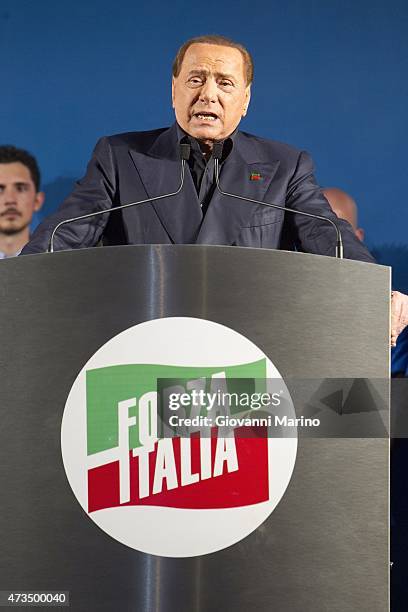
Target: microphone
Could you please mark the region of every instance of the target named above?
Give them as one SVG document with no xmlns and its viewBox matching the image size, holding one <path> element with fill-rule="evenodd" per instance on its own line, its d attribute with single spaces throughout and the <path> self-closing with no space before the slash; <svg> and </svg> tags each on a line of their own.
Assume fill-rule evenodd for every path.
<svg viewBox="0 0 408 612">
<path fill-rule="evenodd" d="M 94 212 L 64 220 L 57 224 L 52 232 L 49 242 L 47 253 L 54 253 L 54 239 L 57 232 L 62 226 L 66 224 L 101 215 L 145 203 L 159 200 L 165 198 L 176 196 L 183 189 L 185 174 L 185 167 L 186 163 L 189 159 L 191 146 L 187 143 L 180 143 L 179 147 L 181 162 L 181 169 L 180 184 L 176 191 L 158 196 L 114 207 L 100 211 Z"/>
<path fill-rule="evenodd" d="M 214 159 L 214 165 L 216 185 L 217 188 L 220 193 L 225 196 L 234 198 L 253 203 L 261 204 L 273 208 L 317 219 L 330 223 L 335 228 L 337 237 L 336 246 L 336 257 L 342 259 L 343 259 L 343 243 L 341 233 L 339 228 L 335 222 L 328 218 L 323 216 L 310 213 L 289 208 L 275 204 L 244 197 L 234 194 L 232 194 L 222 191 L 219 182 L 219 163 L 222 157 L 223 145 L 222 141 L 215 144 L 214 142 L 212 155 Z"/>
</svg>

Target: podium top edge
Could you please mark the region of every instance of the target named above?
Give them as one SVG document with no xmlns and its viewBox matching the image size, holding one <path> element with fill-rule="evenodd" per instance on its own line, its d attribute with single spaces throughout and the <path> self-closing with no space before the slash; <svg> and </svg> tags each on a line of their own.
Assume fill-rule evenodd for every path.
<svg viewBox="0 0 408 612">
<path fill-rule="evenodd" d="M 294 258 L 299 257 L 303 259 L 309 258 L 316 262 L 318 259 L 324 261 L 331 261 L 339 259 L 335 257 L 323 255 L 277 249 L 273 249 L 224 245 L 181 244 L 141 244 L 137 245 L 120 245 L 97 247 L 82 248 L 69 250 L 57 251 L 53 253 L 38 253 L 1 260 L 1 263 L 19 260 L 24 260 L 41 257 L 43 258 L 58 257 L 76 257 L 92 253 L 104 254 L 115 252 L 115 253 L 129 249 L 136 250 L 140 250 L 152 253 L 166 251 L 195 251 L 210 252 L 215 250 L 228 252 L 233 250 L 233 252 L 257 254 L 261 257 L 268 257 L 273 253 L 275 257 L 289 257 Z M 344 265 L 360 265 L 388 269 L 392 268 L 386 265 L 349 259 L 344 258 L 341 262 L 348 262 Z"/>
</svg>

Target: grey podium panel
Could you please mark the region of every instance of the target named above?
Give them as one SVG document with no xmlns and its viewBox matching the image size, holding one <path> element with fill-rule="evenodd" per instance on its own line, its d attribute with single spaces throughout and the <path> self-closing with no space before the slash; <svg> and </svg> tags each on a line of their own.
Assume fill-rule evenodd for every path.
<svg viewBox="0 0 408 612">
<path fill-rule="evenodd" d="M 0 386 L 1 442 L 0 483 L 2 495 L 1 516 L 0 590 L 69 590 L 73 611 L 213 611 L 346 612 L 382 612 L 388 609 L 388 441 L 384 439 L 301 439 L 294 474 L 284 498 L 266 522 L 243 541 L 223 551 L 192 559 L 162 558 L 139 553 L 111 539 L 84 514 L 69 486 L 61 460 L 60 431 L 63 409 L 69 390 L 80 369 L 97 349 L 120 331 L 143 321 L 170 316 L 200 317 L 224 324 L 251 339 L 269 356 L 284 378 L 365 377 L 388 377 L 389 269 L 379 266 L 297 253 L 242 248 L 181 246 L 116 247 L 24 257 L 0 262 Z"/>
</svg>

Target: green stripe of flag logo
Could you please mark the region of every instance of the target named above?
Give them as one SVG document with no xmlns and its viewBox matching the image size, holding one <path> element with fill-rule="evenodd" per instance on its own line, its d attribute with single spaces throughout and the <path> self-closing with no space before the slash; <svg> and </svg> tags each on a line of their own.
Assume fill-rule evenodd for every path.
<svg viewBox="0 0 408 612">
<path fill-rule="evenodd" d="M 256 391 L 261 392 L 265 391 L 266 362 L 264 358 L 254 362 L 230 366 L 190 367 L 149 364 L 136 364 L 118 365 L 88 370 L 86 374 L 87 418 L 87 451 L 89 455 L 117 447 L 119 442 L 118 404 L 130 398 L 141 399 L 145 394 L 158 391 L 158 380 L 167 379 L 168 387 L 183 386 L 188 381 L 205 378 L 207 391 L 214 390 L 214 384 L 218 384 L 216 377 L 222 374 L 228 392 Z M 129 429 L 129 449 L 139 448 L 139 420 L 136 419 L 135 425 Z M 137 406 L 129 408 L 129 417 L 137 416 Z M 231 414 L 243 409 L 230 405 Z"/>
</svg>

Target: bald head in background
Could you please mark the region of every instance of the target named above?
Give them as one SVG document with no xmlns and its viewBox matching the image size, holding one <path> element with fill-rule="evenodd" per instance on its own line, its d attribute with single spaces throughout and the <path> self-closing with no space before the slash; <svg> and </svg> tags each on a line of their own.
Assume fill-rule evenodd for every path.
<svg viewBox="0 0 408 612">
<path fill-rule="evenodd" d="M 362 241 L 364 240 L 364 231 L 362 228 L 358 228 L 357 213 L 357 206 L 354 200 L 350 195 L 338 188 L 323 188 L 323 194 L 328 201 L 332 209 L 338 217 L 347 221 L 352 227 L 356 236 Z"/>
<path fill-rule="evenodd" d="M 346 221 L 351 225 L 355 234 L 359 240 L 364 241 L 364 229 L 358 228 L 357 217 L 357 206 L 353 198 L 345 192 L 337 188 L 324 188 L 322 192 L 337 217 Z M 408 324 L 408 296 L 397 291 L 393 291 L 391 303 L 391 346 L 395 347 L 398 336 Z"/>
</svg>

